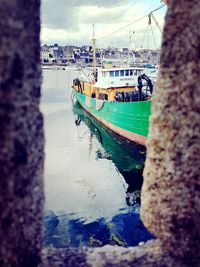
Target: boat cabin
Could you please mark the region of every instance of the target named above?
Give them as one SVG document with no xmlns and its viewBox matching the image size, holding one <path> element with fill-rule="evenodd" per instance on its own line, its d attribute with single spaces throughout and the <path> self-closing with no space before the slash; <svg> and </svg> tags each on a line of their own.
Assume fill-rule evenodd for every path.
<svg viewBox="0 0 200 267">
<path fill-rule="evenodd" d="M 123 68 L 108 68 L 110 69 L 99 68 L 97 74 L 97 82 L 88 81 L 88 79 L 75 79 L 74 82 L 73 87 L 76 91 L 80 92 L 89 97 L 90 97 L 102 100 L 111 101 L 134 101 L 134 95 L 138 89 L 138 77 L 145 73 L 145 68 L 125 67 Z"/>
<path fill-rule="evenodd" d="M 127 68 L 121 68 L 101 69 L 103 68 L 99 69 L 98 68 L 97 81 L 94 85 L 95 88 L 102 88 L 106 89 L 111 88 L 123 87 L 136 86 L 137 84 L 137 79 L 143 72 L 144 74 L 144 68 L 131 68 L 125 67 Z"/>
</svg>

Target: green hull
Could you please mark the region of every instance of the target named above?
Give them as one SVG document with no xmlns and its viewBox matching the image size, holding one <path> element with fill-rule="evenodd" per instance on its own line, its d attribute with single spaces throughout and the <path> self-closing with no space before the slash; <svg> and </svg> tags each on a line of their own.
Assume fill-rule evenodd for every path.
<svg viewBox="0 0 200 267">
<path fill-rule="evenodd" d="M 145 145 L 147 135 L 148 135 L 149 122 L 149 118 L 151 111 L 151 101 L 129 102 L 112 102 L 97 100 L 93 98 L 87 97 L 84 95 L 75 91 L 74 91 L 77 99 L 81 106 L 94 117 L 103 124 L 110 129 L 122 136 L 132 141 Z"/>
</svg>

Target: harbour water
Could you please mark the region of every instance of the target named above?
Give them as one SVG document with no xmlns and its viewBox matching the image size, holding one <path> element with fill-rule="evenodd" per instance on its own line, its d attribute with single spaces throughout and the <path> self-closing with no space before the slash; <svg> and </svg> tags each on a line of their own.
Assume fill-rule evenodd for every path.
<svg viewBox="0 0 200 267">
<path fill-rule="evenodd" d="M 123 246 L 133 246 L 154 237 L 145 229 L 141 221 L 139 213 L 140 209 L 140 192 L 143 180 L 142 175 L 145 157 L 145 148 L 127 141 L 114 134 L 103 127 L 80 107 L 73 96 L 71 87 L 72 81 L 78 75 L 77 70 L 67 69 L 65 70 L 43 70 L 42 98 L 41 109 L 44 115 L 45 121 L 45 136 L 46 142 L 45 151 L 46 155 L 45 164 L 45 194 L 46 198 L 45 211 L 45 231 L 44 246 L 52 245 L 56 247 L 63 247 L 70 246 L 74 247 L 89 246 L 101 246 L 107 244 Z"/>
</svg>

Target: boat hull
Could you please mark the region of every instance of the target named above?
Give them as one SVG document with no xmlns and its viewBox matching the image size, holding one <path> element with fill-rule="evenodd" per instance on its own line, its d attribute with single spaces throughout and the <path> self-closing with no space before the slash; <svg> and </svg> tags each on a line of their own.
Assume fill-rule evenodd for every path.
<svg viewBox="0 0 200 267">
<path fill-rule="evenodd" d="M 94 99 L 84 95 L 76 91 L 74 91 L 76 97 L 81 106 L 96 119 L 110 129 L 116 133 L 132 141 L 136 142 L 140 144 L 145 145 L 146 141 L 146 138 L 148 134 L 149 122 L 149 118 L 151 110 L 151 101 L 129 102 L 112 102 Z"/>
</svg>

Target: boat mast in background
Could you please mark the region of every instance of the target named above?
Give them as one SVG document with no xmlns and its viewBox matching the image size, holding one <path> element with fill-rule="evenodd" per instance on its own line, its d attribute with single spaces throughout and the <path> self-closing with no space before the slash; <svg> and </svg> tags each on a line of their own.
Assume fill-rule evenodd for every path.
<svg viewBox="0 0 200 267">
<path fill-rule="evenodd" d="M 93 48 L 93 61 L 94 75 L 94 79 L 96 76 L 96 46 L 95 31 L 94 25 L 95 26 L 93 23 L 93 36 L 92 40 Z"/>
<path fill-rule="evenodd" d="M 130 30 L 129 31 L 129 44 L 128 59 L 128 64 L 130 67 L 131 63 L 136 63 L 132 61 L 136 61 L 133 59 L 133 55 L 132 53 L 135 48 L 135 44 L 133 47 L 132 36 L 133 36 L 135 32 Z"/>
</svg>

